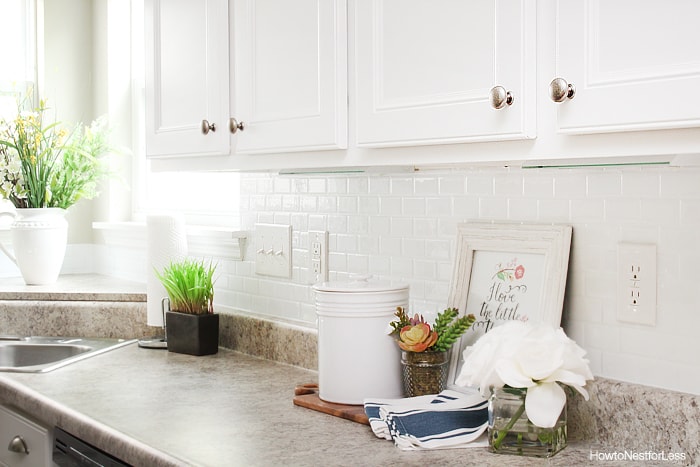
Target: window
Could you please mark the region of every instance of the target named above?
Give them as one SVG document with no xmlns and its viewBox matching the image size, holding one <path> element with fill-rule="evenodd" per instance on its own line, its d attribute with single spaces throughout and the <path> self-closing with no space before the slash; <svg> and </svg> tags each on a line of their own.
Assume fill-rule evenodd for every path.
<svg viewBox="0 0 700 467">
<path fill-rule="evenodd" d="M 0 44 L 3 44 L 2 53 L 2 66 L 0 66 L 0 117 L 11 118 L 16 111 L 17 97 L 36 87 L 37 77 L 36 30 L 36 9 L 34 0 L 1 0 L 0 5 Z"/>
</svg>

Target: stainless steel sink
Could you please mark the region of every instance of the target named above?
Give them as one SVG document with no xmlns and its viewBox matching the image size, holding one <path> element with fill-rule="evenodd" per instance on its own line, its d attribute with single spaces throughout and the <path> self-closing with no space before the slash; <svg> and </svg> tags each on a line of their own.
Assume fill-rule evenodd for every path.
<svg viewBox="0 0 700 467">
<path fill-rule="evenodd" d="M 72 363 L 136 342 L 136 339 L 129 340 L 109 338 L 75 338 L 53 337 L 0 337 L 0 371 L 11 372 L 40 373 L 48 372 Z"/>
</svg>

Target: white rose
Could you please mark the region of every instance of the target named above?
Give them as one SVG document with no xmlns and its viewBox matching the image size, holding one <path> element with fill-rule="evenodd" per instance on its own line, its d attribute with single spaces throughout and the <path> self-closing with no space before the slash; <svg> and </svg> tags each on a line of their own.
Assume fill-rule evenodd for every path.
<svg viewBox="0 0 700 467">
<path fill-rule="evenodd" d="M 464 352 L 464 363 L 460 374 L 455 382 L 459 385 L 478 385 L 483 396 L 491 388 L 506 385 L 516 388 L 527 388 L 525 410 L 529 419 L 537 426 L 546 427 L 554 426 L 566 402 L 566 395 L 558 383 L 569 385 L 581 393 L 587 401 L 589 395 L 583 387 L 587 380 L 593 380 L 585 355 L 585 351 L 568 338 L 562 329 L 543 324 L 533 325 L 515 321 L 505 323 L 488 332 Z"/>
</svg>

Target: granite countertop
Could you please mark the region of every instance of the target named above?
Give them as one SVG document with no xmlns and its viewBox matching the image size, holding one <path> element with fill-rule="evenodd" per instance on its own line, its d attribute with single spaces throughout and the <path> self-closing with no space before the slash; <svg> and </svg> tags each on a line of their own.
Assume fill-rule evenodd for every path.
<svg viewBox="0 0 700 467">
<path fill-rule="evenodd" d="M 0 401 L 14 406 L 47 424 L 59 426 L 90 443 L 132 464 L 153 466 L 190 465 L 222 466 L 241 465 L 495 465 L 528 466 L 532 465 L 565 466 L 588 463 L 591 449 L 601 449 L 586 443 L 571 443 L 565 450 L 548 460 L 490 454 L 483 448 L 458 449 L 404 453 L 391 442 L 376 438 L 368 426 L 293 405 L 292 400 L 295 385 L 317 381 L 316 372 L 223 349 L 213 356 L 196 357 L 159 350 L 142 349 L 134 344 L 43 374 L 0 373 Z"/>
</svg>

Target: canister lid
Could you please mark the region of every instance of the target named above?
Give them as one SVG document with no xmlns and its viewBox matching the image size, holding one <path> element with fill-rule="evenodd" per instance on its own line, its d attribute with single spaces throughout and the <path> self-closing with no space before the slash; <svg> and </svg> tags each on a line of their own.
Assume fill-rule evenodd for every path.
<svg viewBox="0 0 700 467">
<path fill-rule="evenodd" d="M 313 285 L 314 290 L 323 292 L 352 293 L 362 293 L 385 292 L 395 291 L 407 289 L 408 285 L 400 283 L 396 283 L 388 281 L 371 280 L 373 275 L 351 275 L 349 281 L 336 281 L 324 282 Z"/>
</svg>

